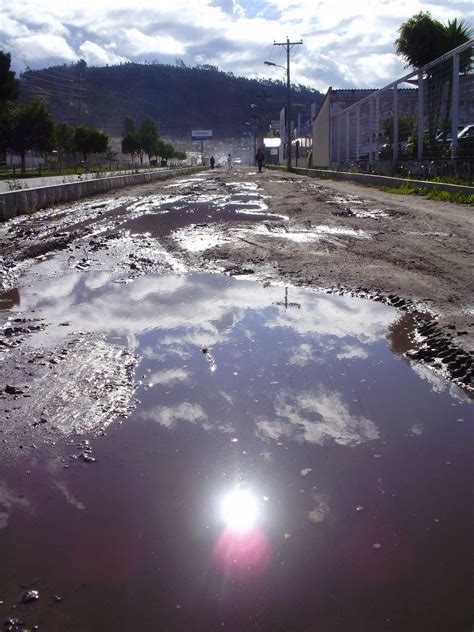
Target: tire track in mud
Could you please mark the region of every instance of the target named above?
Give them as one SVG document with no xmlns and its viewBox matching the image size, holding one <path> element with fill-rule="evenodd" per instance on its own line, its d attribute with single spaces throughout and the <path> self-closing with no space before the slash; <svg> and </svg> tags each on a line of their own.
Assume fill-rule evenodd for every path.
<svg viewBox="0 0 474 632">
<path fill-rule="evenodd" d="M 61 345 L 31 349 L 24 346 L 12 349 L 8 359 L 9 373 L 0 397 L 5 418 L 0 429 L 3 449 L 28 449 L 30 442 L 40 443 L 53 441 L 56 436 L 81 435 L 90 436 L 104 431 L 113 420 L 127 417 L 133 405 L 134 375 L 137 359 L 131 351 L 109 342 L 103 336 L 70 333 Z"/>
</svg>

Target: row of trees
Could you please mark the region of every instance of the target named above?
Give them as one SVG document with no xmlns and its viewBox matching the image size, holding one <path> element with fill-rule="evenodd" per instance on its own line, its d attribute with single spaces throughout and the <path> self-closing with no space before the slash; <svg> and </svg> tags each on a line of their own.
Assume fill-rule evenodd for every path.
<svg viewBox="0 0 474 632">
<path fill-rule="evenodd" d="M 148 117 L 144 118 L 137 127 L 131 117 L 125 117 L 122 144 L 122 153 L 130 155 L 133 163 L 135 156 L 138 156 L 142 165 L 145 153 L 150 161 L 160 159 L 163 164 L 167 164 L 168 159 L 175 158 L 182 160 L 186 159 L 186 153 L 175 150 L 171 144 L 165 142 L 160 138 L 154 122 Z"/>
<path fill-rule="evenodd" d="M 20 155 L 22 176 L 26 174 L 26 151 L 33 150 L 45 154 L 56 150 L 60 168 L 65 154 L 75 152 L 81 152 L 85 163 L 89 154 L 105 153 L 108 148 L 109 137 L 105 132 L 85 125 L 71 126 L 65 123 L 55 121 L 49 108 L 40 100 L 31 100 L 23 104 L 18 102 L 19 92 L 19 84 L 14 72 L 10 70 L 11 59 L 10 54 L 0 51 L 0 148 L 3 152 L 9 150 Z"/>
</svg>

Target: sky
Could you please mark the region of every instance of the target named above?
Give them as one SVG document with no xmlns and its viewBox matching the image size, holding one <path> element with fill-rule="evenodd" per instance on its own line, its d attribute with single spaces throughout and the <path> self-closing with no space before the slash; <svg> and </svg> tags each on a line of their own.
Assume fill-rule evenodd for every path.
<svg viewBox="0 0 474 632">
<path fill-rule="evenodd" d="M 291 54 L 291 80 L 325 92 L 329 88 L 369 88 L 381 87 L 405 73 L 405 63 L 394 54 L 394 44 L 400 24 L 419 11 L 429 11 L 433 17 L 444 22 L 454 18 L 463 19 L 473 28 L 474 24 L 474 3 L 470 0 L 396 0 L 134 0 L 0 0 L 0 49 L 12 53 L 12 69 L 19 73 L 28 66 L 33 69 L 85 59 L 88 64 L 101 66 L 130 61 L 174 64 L 181 58 L 186 65 L 210 64 L 239 76 L 276 79 L 285 78 L 284 68 L 264 66 L 265 59 L 286 66 L 284 47 L 272 45 L 274 41 L 284 42 L 288 36 L 292 42 L 303 40 L 303 45 L 293 47 Z"/>
</svg>

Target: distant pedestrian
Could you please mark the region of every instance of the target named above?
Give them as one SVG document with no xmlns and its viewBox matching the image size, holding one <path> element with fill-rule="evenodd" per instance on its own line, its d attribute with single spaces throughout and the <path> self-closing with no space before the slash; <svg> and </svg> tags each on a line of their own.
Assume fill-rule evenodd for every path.
<svg viewBox="0 0 474 632">
<path fill-rule="evenodd" d="M 227 157 L 228 170 L 231 170 L 232 166 L 232 157 L 230 153 L 229 153 Z"/>
<path fill-rule="evenodd" d="M 258 166 L 258 172 L 261 172 L 263 163 L 264 161 L 264 154 L 261 148 L 259 148 L 256 154 L 255 159 Z"/>
<path fill-rule="evenodd" d="M 214 156 L 211 156 L 210 159 L 210 163 L 211 169 L 214 169 L 215 167 L 215 161 Z"/>
</svg>

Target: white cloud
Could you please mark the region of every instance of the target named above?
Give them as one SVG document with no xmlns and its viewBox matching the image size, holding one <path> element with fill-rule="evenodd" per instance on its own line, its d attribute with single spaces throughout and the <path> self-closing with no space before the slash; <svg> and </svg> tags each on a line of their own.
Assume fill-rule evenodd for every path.
<svg viewBox="0 0 474 632">
<path fill-rule="evenodd" d="M 91 41 L 88 40 L 79 46 L 79 48 L 81 55 L 89 65 L 95 65 L 99 66 L 117 64 L 126 61 L 125 57 L 116 54 L 106 49 Z"/>
<path fill-rule="evenodd" d="M 361 347 L 353 345 L 344 345 L 339 353 L 336 354 L 339 359 L 352 359 L 356 358 L 365 359 L 368 357 L 368 352 Z"/>
<path fill-rule="evenodd" d="M 30 501 L 21 495 L 17 496 L 6 484 L 0 481 L 0 529 L 5 528 L 7 525 L 12 511 L 16 508 L 29 509 L 31 504 Z"/>
<path fill-rule="evenodd" d="M 0 31 L 4 37 L 20 37 L 29 35 L 30 33 L 29 29 L 23 24 L 15 19 L 11 18 L 6 15 L 5 14 L 2 18 Z"/>
<path fill-rule="evenodd" d="M 185 402 L 173 407 L 156 407 L 148 411 L 143 412 L 141 417 L 146 420 L 155 421 L 168 428 L 173 428 L 177 422 L 182 421 L 193 424 L 198 422 L 207 427 L 206 423 L 208 416 L 199 404 L 193 404 Z"/>
<path fill-rule="evenodd" d="M 148 378 L 150 383 L 154 385 L 157 384 L 171 385 L 171 384 L 182 381 L 186 381 L 189 377 L 190 373 L 183 369 L 177 368 L 175 369 L 168 369 L 157 372 L 153 374 Z"/>
<path fill-rule="evenodd" d="M 341 339 L 351 336 L 351 345 L 369 343 L 385 338 L 387 328 L 396 316 L 396 311 L 379 303 L 360 301 L 347 297 L 335 297 L 308 292 L 304 289 L 289 287 L 287 300 L 300 304 L 300 309 L 292 310 L 274 306 L 284 300 L 285 290 L 281 287 L 268 287 L 256 292 L 253 282 L 229 280 L 225 277 L 215 277 L 215 288 L 204 279 L 173 275 L 162 275 L 158 282 L 154 276 L 142 276 L 130 284 L 116 285 L 113 292 L 91 293 L 90 302 L 77 302 L 77 296 L 83 294 L 82 275 L 74 271 L 57 279 L 48 278 L 37 284 L 38 291 L 23 290 L 22 301 L 25 309 L 41 309 L 52 323 L 70 322 L 73 329 L 99 333 L 112 332 L 127 339 L 133 349 L 138 345 L 137 336 L 151 329 L 160 329 L 163 333 L 158 345 L 147 351 L 148 356 L 163 359 L 171 354 L 185 356 L 194 349 L 213 348 L 225 343 L 233 334 L 233 329 L 244 319 L 247 308 L 259 311 L 274 305 L 263 323 L 267 329 L 290 328 L 301 337 L 322 336 L 324 349 L 332 348 L 336 342 L 330 338 Z M 313 344 L 305 340 L 287 352 L 291 363 L 302 366 L 311 360 Z M 54 338 L 57 343 L 68 333 L 63 326 L 48 330 L 48 339 Z M 107 282 L 101 272 L 90 272 L 90 283 L 101 286 Z M 39 333 L 30 344 L 42 344 L 43 338 Z M 136 311 L 137 300 L 140 304 L 140 311 Z M 156 304 L 160 304 L 159 319 Z"/>
<path fill-rule="evenodd" d="M 160 53 L 164 55 L 184 55 L 186 50 L 185 45 L 169 35 L 161 36 L 149 36 L 140 31 L 136 28 L 132 28 L 124 30 L 124 42 L 127 54 L 130 56 L 141 55 L 152 55 L 156 53 Z"/>
<path fill-rule="evenodd" d="M 449 390 L 451 396 L 459 401 L 469 401 L 469 397 L 461 388 L 447 380 L 428 367 L 420 363 L 415 362 L 411 364 L 412 370 L 422 379 L 427 381 L 430 384 L 432 392 L 439 393 Z"/>
<path fill-rule="evenodd" d="M 20 37 L 13 39 L 13 49 L 18 56 L 28 62 L 39 62 L 44 59 L 67 61 L 73 61 L 77 59 L 77 55 L 68 43 L 62 36 L 46 33 L 39 33 Z"/>
<path fill-rule="evenodd" d="M 71 505 L 80 510 L 86 509 L 86 507 L 83 503 L 76 499 L 76 498 L 73 494 L 69 489 L 65 481 L 58 481 L 54 483 L 58 490 L 62 492 L 67 502 Z"/>
<path fill-rule="evenodd" d="M 196 3 L 180 0 L 169 3 L 146 0 L 134 4 L 124 0 L 75 0 L 58 4 L 56 0 L 13 0 L 4 4 L 0 30 L 0 44 L 13 53 L 15 69 L 21 69 L 24 63 L 40 68 L 59 60 L 66 62 L 79 58 L 83 49 L 88 53 L 91 64 L 113 63 L 124 58 L 139 62 L 154 56 L 160 61 L 168 62 L 170 55 L 181 56 L 189 66 L 199 61 L 214 64 L 237 75 L 281 78 L 281 69 L 263 69 L 263 60 L 268 59 L 285 65 L 285 56 L 282 47 L 273 47 L 273 39 L 283 42 L 287 34 L 293 42 L 303 38 L 304 44 L 292 50 L 292 77 L 295 82 L 306 83 L 325 91 L 330 84 L 334 87 L 380 87 L 394 79 L 403 71 L 403 62 L 394 56 L 394 42 L 400 24 L 421 10 L 429 10 L 434 17 L 445 22 L 455 17 L 472 22 L 472 2 L 459 0 L 447 3 L 441 0 L 401 0 L 397 3 L 384 0 L 368 0 L 362 4 L 344 0 L 335 6 L 333 0 L 265 0 L 257 4 L 252 0 L 202 0 Z M 39 37 L 38 46 L 23 46 L 21 38 Z M 63 41 L 50 39 L 51 47 L 45 46 L 42 37 L 51 38 L 55 36 Z"/>
<path fill-rule="evenodd" d="M 292 352 L 288 359 L 288 363 L 292 365 L 305 366 L 313 362 L 315 357 L 315 353 L 312 346 L 307 343 L 303 343 L 292 349 Z"/>
<path fill-rule="evenodd" d="M 257 422 L 257 436 L 263 439 L 279 440 L 283 437 L 301 442 L 322 444 L 330 438 L 340 445 L 355 445 L 379 438 L 379 432 L 374 422 L 362 416 L 352 414 L 343 399 L 341 392 L 325 390 L 322 386 L 317 392 L 302 392 L 295 395 L 282 392 L 275 401 L 274 410 L 275 415 L 271 420 L 263 418 Z"/>
</svg>

